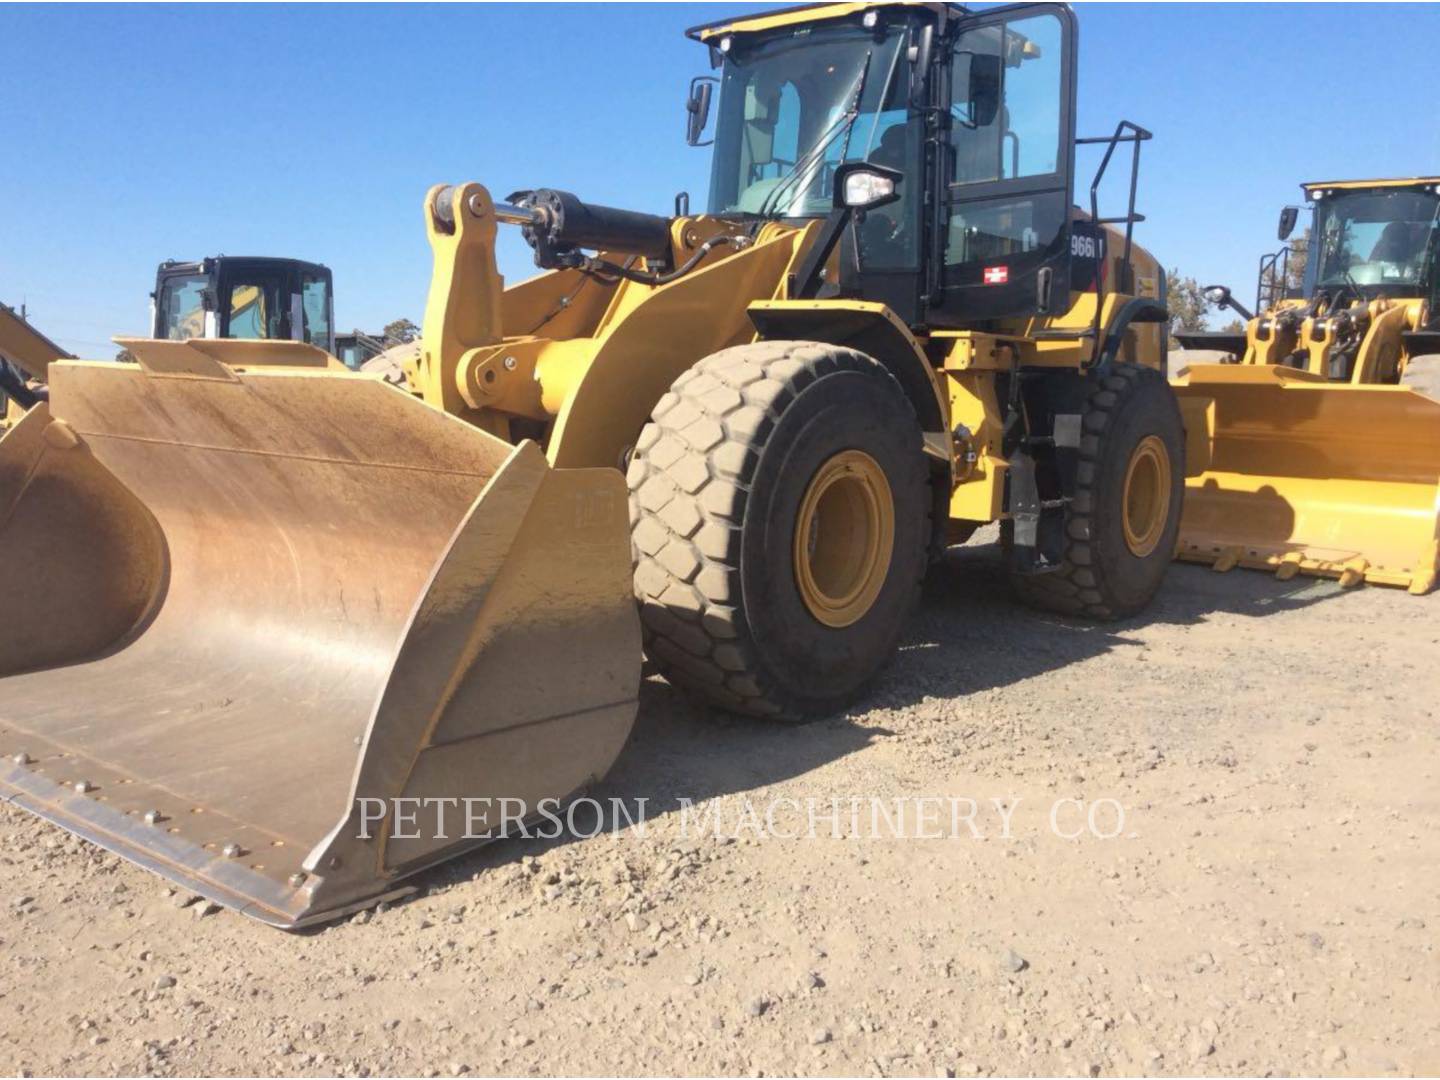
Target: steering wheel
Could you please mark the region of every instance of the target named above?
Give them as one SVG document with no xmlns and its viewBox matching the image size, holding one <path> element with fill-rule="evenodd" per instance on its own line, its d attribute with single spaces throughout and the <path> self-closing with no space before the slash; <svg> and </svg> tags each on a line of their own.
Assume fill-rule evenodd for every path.
<svg viewBox="0 0 1440 1080">
<path fill-rule="evenodd" d="M 903 258 L 906 253 L 906 245 L 903 238 L 904 224 L 900 218 L 882 209 L 869 210 L 859 228 L 860 249 L 862 257 L 888 255 L 892 260 Z"/>
</svg>

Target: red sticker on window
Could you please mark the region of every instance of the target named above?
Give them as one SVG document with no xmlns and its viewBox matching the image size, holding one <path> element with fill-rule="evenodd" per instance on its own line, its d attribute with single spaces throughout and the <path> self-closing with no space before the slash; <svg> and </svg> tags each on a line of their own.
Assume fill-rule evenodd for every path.
<svg viewBox="0 0 1440 1080">
<path fill-rule="evenodd" d="M 1006 284 L 1008 281 L 1008 267 L 1004 266 L 999 266 L 995 267 L 985 267 L 983 273 L 983 280 L 985 285 L 995 285 Z"/>
</svg>

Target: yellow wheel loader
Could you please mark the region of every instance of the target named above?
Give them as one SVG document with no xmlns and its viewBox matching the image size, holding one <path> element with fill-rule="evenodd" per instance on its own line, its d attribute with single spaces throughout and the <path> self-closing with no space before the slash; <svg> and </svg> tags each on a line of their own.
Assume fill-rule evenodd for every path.
<svg viewBox="0 0 1440 1080">
<path fill-rule="evenodd" d="M 31 325 L 22 314 L 0 302 L 0 434 L 14 425 L 27 410 L 48 397 L 48 389 L 44 386 L 50 362 L 71 357 L 68 353 Z"/>
<path fill-rule="evenodd" d="M 1230 362 L 1189 364 L 1173 381 L 1188 423 L 1190 470 L 1178 556 L 1227 569 L 1236 565 L 1273 570 L 1284 579 L 1299 573 L 1336 577 L 1346 586 L 1365 581 L 1406 587 L 1418 595 L 1433 589 L 1437 572 L 1437 494 L 1440 483 L 1440 177 L 1312 183 L 1302 186 L 1313 212 L 1302 287 L 1286 288 L 1288 248 L 1262 260 L 1255 313 L 1245 309 L 1223 285 L 1206 290 L 1214 302 L 1237 311 L 1248 322 L 1244 334 L 1177 334 L 1183 347 L 1219 351 Z M 1279 238 L 1286 241 L 1297 222 L 1297 208 L 1283 210 Z"/>
<path fill-rule="evenodd" d="M 1160 266 L 1132 242 L 1139 149 L 1149 132 L 1126 122 L 1101 139 L 1075 139 L 1076 24 L 1065 5 L 1029 4 L 975 13 L 944 4 L 830 4 L 769 12 L 692 29 L 717 75 L 695 79 L 687 102 L 689 142 L 714 146 L 709 208 L 660 216 L 594 205 L 564 191 L 533 188 L 497 201 L 480 183 L 435 186 L 422 204 L 434 265 L 422 334 L 397 387 L 378 375 L 308 368 L 304 343 L 128 340 L 137 364 L 52 364 L 52 396 L 0 444 L 1 541 L 0 605 L 19 616 L 0 629 L 0 793 L 219 902 L 287 928 L 327 918 L 401 889 L 403 877 L 528 820 L 548 820 L 611 765 L 632 727 L 643 647 L 675 685 L 731 710 L 795 721 L 850 703 L 891 657 L 931 556 L 987 522 L 1004 521 L 1011 573 L 1023 598 L 1055 610 L 1106 618 L 1137 612 L 1153 597 L 1174 551 L 1185 475 L 1182 418 L 1161 370 L 1166 310 Z M 500 228 L 521 228 L 543 274 L 506 289 L 495 266 Z M 1106 217 L 1097 196 L 1106 168 L 1129 151 L 1129 204 Z M 1074 206 L 1076 143 L 1100 155 L 1085 211 Z"/>
<path fill-rule="evenodd" d="M 385 343 L 358 330 L 338 335 L 334 328 L 333 273 L 324 265 L 286 258 L 220 256 L 190 262 L 167 260 L 158 266 L 151 310 L 152 336 L 157 339 L 174 340 L 232 338 L 262 340 L 299 341 L 322 348 L 351 370 L 361 370 L 366 362 L 385 351 Z"/>
</svg>

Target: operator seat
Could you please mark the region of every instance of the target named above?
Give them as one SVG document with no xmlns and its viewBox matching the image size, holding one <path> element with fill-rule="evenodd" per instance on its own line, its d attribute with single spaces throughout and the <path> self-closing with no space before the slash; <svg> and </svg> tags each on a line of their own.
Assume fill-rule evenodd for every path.
<svg viewBox="0 0 1440 1080">
<path fill-rule="evenodd" d="M 1394 221 L 1386 225 L 1370 254 L 1368 261 L 1398 264 L 1406 264 L 1413 260 L 1417 252 L 1419 237 L 1414 226 L 1409 222 Z"/>
</svg>

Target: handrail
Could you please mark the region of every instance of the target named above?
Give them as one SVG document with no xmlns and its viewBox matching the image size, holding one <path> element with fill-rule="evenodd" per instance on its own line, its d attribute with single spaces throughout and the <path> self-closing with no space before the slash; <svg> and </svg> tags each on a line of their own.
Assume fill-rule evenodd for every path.
<svg viewBox="0 0 1440 1080">
<path fill-rule="evenodd" d="M 1280 251 L 1260 256 L 1257 276 L 1255 310 L 1258 314 L 1272 306 L 1273 297 L 1274 289 L 1274 269 L 1281 256 Z M 1272 275 L 1267 289 L 1266 277 L 1267 271 Z"/>
<path fill-rule="evenodd" d="M 1131 263 L 1133 247 L 1133 225 L 1146 219 L 1135 212 L 1135 206 L 1137 193 L 1140 144 L 1153 138 L 1151 132 L 1127 120 L 1121 120 L 1112 135 L 1079 138 L 1075 140 L 1077 146 L 1106 144 L 1107 148 L 1098 167 L 1090 188 L 1090 213 L 1092 223 L 1099 225 L 1124 223 L 1125 227 L 1125 243 L 1121 265 L 1123 280 L 1118 283 L 1119 288 L 1128 290 L 1133 279 Z M 1098 191 L 1117 147 L 1123 143 L 1133 144 L 1127 211 L 1123 217 L 1101 218 L 1098 206 Z M 1104 292 L 1103 261 L 1096 282 L 1096 302 L 1092 334 L 1094 351 L 1086 368 L 1099 361 L 1102 347 L 1101 326 Z"/>
<path fill-rule="evenodd" d="M 1274 306 L 1278 293 L 1278 299 L 1287 299 L 1289 290 L 1289 258 L 1294 248 L 1288 243 L 1277 252 L 1261 257 L 1257 279 L 1256 304 L 1255 310 L 1257 314 Z M 1268 270 L 1270 277 L 1267 288 L 1266 274 Z"/>
</svg>

